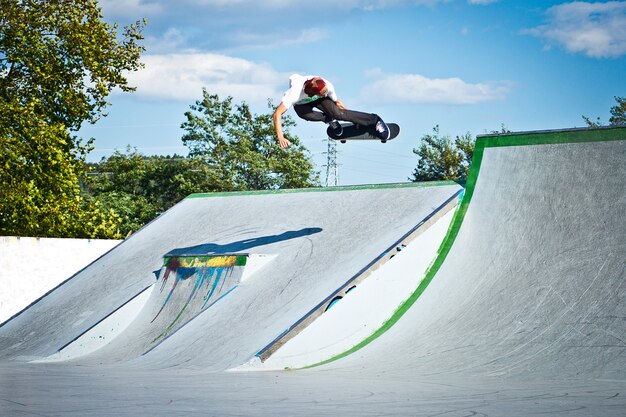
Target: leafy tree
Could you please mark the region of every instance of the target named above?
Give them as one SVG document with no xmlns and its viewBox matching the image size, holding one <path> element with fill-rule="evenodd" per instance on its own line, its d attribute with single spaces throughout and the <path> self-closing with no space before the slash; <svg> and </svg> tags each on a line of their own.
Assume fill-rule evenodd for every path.
<svg viewBox="0 0 626 417">
<path fill-rule="evenodd" d="M 117 87 L 124 91 L 132 91 L 123 73 L 139 69 L 139 56 L 143 49 L 137 42 L 141 39 L 142 24 L 138 23 L 123 30 L 122 39 L 118 39 L 118 27 L 105 24 L 96 0 L 0 0 L 0 127 L 0 178 L 3 188 L 0 198 L 0 234 L 90 237 L 114 237 L 119 219 L 109 211 L 103 211 L 97 203 L 80 195 L 79 181 L 86 155 L 91 148 L 91 140 L 86 142 L 74 135 L 84 122 L 95 123 L 103 113 L 110 91 Z"/>
<path fill-rule="evenodd" d="M 449 135 L 441 136 L 439 126 L 434 126 L 432 134 L 428 134 L 422 137 L 420 146 L 412 151 L 420 157 L 416 168 L 414 169 L 413 176 L 410 180 L 415 182 L 422 181 L 445 180 L 465 180 L 468 174 L 474 149 L 475 141 L 469 132 L 464 135 L 456 137 L 453 142 Z"/>
<path fill-rule="evenodd" d="M 113 211 L 120 220 L 118 230 L 121 237 L 127 236 L 132 233 L 138 230 L 157 216 L 159 211 L 146 197 L 134 195 L 121 191 L 111 191 L 106 193 L 98 194 L 92 198 L 100 204 L 103 209 Z"/>
<path fill-rule="evenodd" d="M 617 104 L 610 109 L 611 116 L 609 120 L 609 124 L 617 126 L 618 125 L 626 125 L 626 97 L 615 97 Z"/>
<path fill-rule="evenodd" d="M 110 157 L 97 164 L 88 164 L 89 175 L 83 185 L 88 194 L 106 208 L 116 213 L 121 219 L 120 232 L 124 235 L 136 230 L 154 218 L 159 212 L 158 208 L 150 201 L 142 187 L 147 170 L 144 158 L 135 151 L 131 153 L 130 148 L 125 155 L 117 151 Z"/>
<path fill-rule="evenodd" d="M 118 237 L 116 231 L 119 220 L 114 213 L 100 208 L 96 202 L 82 199 L 77 178 L 81 175 L 82 167 L 66 155 L 67 142 L 71 140 L 64 126 L 60 123 L 48 124 L 36 117 L 32 117 L 33 124 L 21 126 L 9 122 L 13 113 L 6 102 L 0 102 L 0 179 L 3 185 L 0 195 L 0 233 L 6 235 L 68 237 Z M 22 107 L 22 112 L 26 116 L 35 111 L 32 106 Z M 30 151 L 27 155 L 16 151 L 24 148 Z"/>
<path fill-rule="evenodd" d="M 595 121 L 590 119 L 589 117 L 583 115 L 582 117 L 585 122 L 589 128 L 601 127 L 602 126 L 602 122 L 600 118 L 601 117 L 597 117 Z"/>
<path fill-rule="evenodd" d="M 215 191 L 221 188 L 215 170 L 201 159 L 176 156 L 146 156 L 129 147 L 125 153 L 117 151 L 111 156 L 95 164 L 89 164 L 90 175 L 85 184 L 86 191 L 105 208 L 111 210 L 121 217 L 120 232 L 124 235 L 135 231 L 161 213 L 168 209 L 191 193 Z"/>
<path fill-rule="evenodd" d="M 180 126 L 187 132 L 182 138 L 183 142 L 190 150 L 190 157 L 203 159 L 211 168 L 214 175 L 216 190 L 248 190 L 308 187 L 318 184 L 318 173 L 316 172 L 305 147 L 301 145 L 298 138 L 285 132 L 292 144 L 288 150 L 282 150 L 276 141 L 272 118 L 273 106 L 268 102 L 270 112 L 258 115 L 251 113 L 249 106 L 245 103 L 233 106 L 233 98 L 229 97 L 222 101 L 217 95 L 211 95 L 203 88 L 203 99 L 196 102 L 186 114 L 187 121 Z M 287 127 L 295 125 L 294 121 L 287 117 L 282 126 Z"/>
<path fill-rule="evenodd" d="M 611 116 L 609 119 L 609 126 L 621 126 L 626 125 L 626 97 L 619 97 L 615 96 L 614 98 L 617 103 L 615 106 L 611 107 L 610 112 Z M 599 116 L 595 121 L 590 119 L 589 117 L 583 115 L 582 117 L 588 127 L 599 127 L 604 126 Z"/>
</svg>

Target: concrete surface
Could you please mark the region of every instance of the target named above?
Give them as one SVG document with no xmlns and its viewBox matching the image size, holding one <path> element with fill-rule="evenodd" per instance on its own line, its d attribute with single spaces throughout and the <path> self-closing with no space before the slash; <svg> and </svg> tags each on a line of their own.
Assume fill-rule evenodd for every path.
<svg viewBox="0 0 626 417">
<path fill-rule="evenodd" d="M 166 256 L 157 282 L 74 341 L 60 349 L 59 352 L 36 362 L 56 361 L 80 358 L 95 352 L 101 356 L 108 351 L 117 356 L 129 358 L 140 356 L 147 353 L 214 304 L 230 294 L 240 283 L 248 256 L 243 255 L 181 256 Z"/>
<path fill-rule="evenodd" d="M 428 268 L 432 264 L 443 241 L 455 211 L 451 210 L 438 220 L 422 234 L 418 236 L 386 263 L 375 270 L 365 279 L 354 286 L 345 296 L 309 325 L 294 338 L 289 340 L 275 353 L 262 363 L 259 358 L 234 369 L 238 371 L 269 370 L 280 370 L 307 367 L 331 358 L 351 348 L 368 337 L 385 322 L 410 295 L 423 279 Z"/>
<path fill-rule="evenodd" d="M 328 331 L 321 337 L 322 330 L 314 333 L 321 336 L 314 341 L 317 346 L 335 346 L 330 349 L 319 350 L 314 353 L 315 346 L 305 348 L 309 353 L 299 358 L 312 364 L 318 361 L 310 362 L 310 355 L 318 356 L 327 354 L 338 347 L 337 343 L 341 338 L 341 344 L 357 344 L 363 341 L 357 339 L 376 330 L 381 323 L 373 317 L 386 319 L 391 316 L 390 312 L 401 304 L 403 297 L 411 293 L 415 287 L 424 277 L 424 268 L 420 268 L 420 264 L 427 266 L 434 258 L 446 234 L 449 223 L 436 225 L 441 218 L 454 212 L 462 199 L 463 190 L 459 190 L 399 239 L 387 247 L 384 252 L 372 260 L 353 276 L 332 292 L 302 317 L 292 324 L 274 340 L 259 351 L 255 357 L 262 362 L 266 362 L 279 350 L 284 350 L 283 346 L 319 320 L 332 321 L 333 331 Z M 380 281 L 386 295 L 375 300 L 376 309 L 372 312 L 371 303 L 359 309 L 358 305 L 367 303 L 366 298 L 361 296 L 362 291 L 356 291 L 372 281 Z M 344 325 L 339 323 L 343 318 L 328 311 L 344 298 L 350 298 L 355 311 L 352 317 L 361 316 L 356 320 Z M 420 240 L 422 244 L 411 249 L 420 252 L 415 256 L 403 256 L 401 252 L 416 240 Z M 347 331 L 363 326 L 361 331 L 354 332 L 349 336 L 341 336 L 342 330 Z M 399 259 L 405 259 L 410 267 L 403 270 Z M 330 314 L 334 318 L 329 320 L 326 316 Z M 307 337 L 306 345 L 313 338 Z M 424 240 L 424 234 L 429 235 Z M 432 234 L 433 229 L 438 231 Z M 363 314 L 367 310 L 369 314 Z"/>
<path fill-rule="evenodd" d="M 305 371 L 237 373 L 222 371 L 249 359 L 260 341 L 271 339 L 346 276 L 377 255 L 387 242 L 407 230 L 435 204 L 431 189 L 402 188 L 188 199 L 112 252 L 111 262 L 87 270 L 37 304 L 0 328 L 0 415 L 101 416 L 111 415 L 204 416 L 346 415 L 351 416 L 529 416 L 533 415 L 626 416 L 626 219 L 623 212 L 626 205 L 626 128 L 503 135 L 479 139 L 465 196 L 439 254 L 423 281 L 388 323 L 393 324 L 345 357 Z M 23 362 L 53 352 L 58 345 L 154 278 L 150 272 L 163 254 L 177 247 L 194 248 L 202 252 L 250 251 L 278 255 L 271 264 L 145 356 L 127 359 L 103 354 L 92 361 L 41 364 Z M 96 299 L 85 301 L 84 296 L 101 289 L 106 276 L 112 283 Z M 442 201 L 458 189 L 453 186 L 440 188 Z"/>
</svg>

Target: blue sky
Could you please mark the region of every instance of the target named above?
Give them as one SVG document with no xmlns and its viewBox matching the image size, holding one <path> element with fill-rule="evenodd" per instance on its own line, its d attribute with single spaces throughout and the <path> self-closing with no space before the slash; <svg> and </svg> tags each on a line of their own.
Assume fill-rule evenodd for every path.
<svg viewBox="0 0 626 417">
<path fill-rule="evenodd" d="M 267 111 L 267 98 L 278 105 L 292 73 L 320 75 L 332 81 L 341 100 L 351 109 L 377 113 L 386 121 L 400 124 L 400 137 L 385 144 L 377 142 L 352 142 L 338 145 L 339 181 L 341 185 L 407 181 L 418 161 L 412 150 L 419 146 L 420 138 L 439 124 L 441 133 L 455 136 L 470 132 L 473 136 L 505 127 L 512 131 L 555 129 L 584 126 L 582 115 L 607 122 L 615 96 L 626 96 L 626 1 L 594 2 L 475 0 L 319 0 L 313 3 L 291 0 L 101 0 L 106 20 L 124 25 L 146 17 L 144 69 L 128 77 L 137 90 L 134 94 L 113 93 L 107 117 L 79 132 L 84 137 L 96 137 L 95 148 L 88 160 L 96 161 L 130 145 L 146 155 L 179 153 L 186 156 L 187 150 L 182 144 L 184 113 L 202 94 L 203 87 L 223 98 L 233 96 L 237 102 L 247 101 L 257 113 Z M 292 130 L 309 150 L 324 181 L 325 177 L 326 125 L 298 120 L 298 126 Z"/>
</svg>

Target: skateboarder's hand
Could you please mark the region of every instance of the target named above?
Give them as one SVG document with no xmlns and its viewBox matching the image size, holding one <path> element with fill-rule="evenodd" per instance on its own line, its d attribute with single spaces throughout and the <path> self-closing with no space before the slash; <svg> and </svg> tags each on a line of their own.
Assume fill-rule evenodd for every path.
<svg viewBox="0 0 626 417">
<path fill-rule="evenodd" d="M 287 139 L 283 137 L 279 137 L 279 143 L 282 149 L 287 149 L 291 146 L 291 142 Z"/>
</svg>

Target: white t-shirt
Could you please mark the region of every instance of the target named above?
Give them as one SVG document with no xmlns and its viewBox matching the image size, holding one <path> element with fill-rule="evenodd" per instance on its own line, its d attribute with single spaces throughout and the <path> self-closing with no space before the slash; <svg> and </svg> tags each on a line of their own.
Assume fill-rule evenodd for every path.
<svg viewBox="0 0 626 417">
<path fill-rule="evenodd" d="M 309 97 L 304 92 L 304 83 L 307 81 L 318 76 L 310 75 L 304 76 L 297 74 L 293 74 L 289 79 L 289 89 L 285 92 L 281 102 L 288 109 L 295 104 L 305 104 L 321 98 L 323 96 L 317 96 Z M 327 97 L 336 102 L 337 98 L 334 87 L 329 81 L 321 77 L 326 84 L 327 90 Z"/>
</svg>

